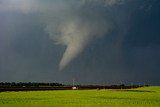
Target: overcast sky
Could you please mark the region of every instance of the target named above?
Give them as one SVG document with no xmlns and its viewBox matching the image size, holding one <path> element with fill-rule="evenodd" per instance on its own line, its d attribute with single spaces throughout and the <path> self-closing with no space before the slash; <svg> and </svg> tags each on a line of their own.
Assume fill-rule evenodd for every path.
<svg viewBox="0 0 160 107">
<path fill-rule="evenodd" d="M 160 0 L 44 0 L 0 0 L 0 81 L 3 82 L 57 82 L 69 84 L 72 84 L 72 80 L 75 79 L 76 84 L 99 84 L 104 85 L 119 84 L 122 82 L 126 84 L 143 84 L 160 85 L 160 29 Z"/>
</svg>

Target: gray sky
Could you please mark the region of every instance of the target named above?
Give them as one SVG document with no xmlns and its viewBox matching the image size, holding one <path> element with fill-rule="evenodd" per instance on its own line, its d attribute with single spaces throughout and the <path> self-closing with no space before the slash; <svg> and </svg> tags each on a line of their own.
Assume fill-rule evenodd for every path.
<svg viewBox="0 0 160 107">
<path fill-rule="evenodd" d="M 71 84 L 74 77 L 76 84 L 100 84 L 104 85 L 117 84 L 121 82 L 128 84 L 132 83 L 137 84 L 143 84 L 160 85 L 159 74 L 160 76 L 160 29 L 160 0 L 102 0 L 104 1 L 96 0 L 44 0 L 1 0 L 0 3 L 0 81 L 5 82 L 5 81 L 26 82 L 57 82 Z"/>
</svg>

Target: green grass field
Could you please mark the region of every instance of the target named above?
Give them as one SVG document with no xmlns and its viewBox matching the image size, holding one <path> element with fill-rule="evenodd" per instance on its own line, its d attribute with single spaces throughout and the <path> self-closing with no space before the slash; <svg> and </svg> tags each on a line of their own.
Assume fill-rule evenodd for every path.
<svg viewBox="0 0 160 107">
<path fill-rule="evenodd" d="M 160 107 L 160 87 L 153 86 L 155 87 L 145 87 L 136 89 L 128 90 L 70 90 L 60 91 L 62 90 L 54 91 L 32 91 L 12 92 L 0 92 L 0 107 Z"/>
</svg>

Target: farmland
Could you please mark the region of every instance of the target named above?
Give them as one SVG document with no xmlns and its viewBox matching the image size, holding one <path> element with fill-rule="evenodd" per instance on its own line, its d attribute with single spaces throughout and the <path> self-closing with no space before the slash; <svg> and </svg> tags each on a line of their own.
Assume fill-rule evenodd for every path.
<svg viewBox="0 0 160 107">
<path fill-rule="evenodd" d="M 159 107 L 160 103 L 160 87 L 156 86 L 150 87 L 144 87 L 133 89 L 117 89 L 111 90 L 113 89 L 105 90 L 61 90 L 43 91 L 31 91 L 5 92 L 0 92 L 0 107 Z"/>
</svg>

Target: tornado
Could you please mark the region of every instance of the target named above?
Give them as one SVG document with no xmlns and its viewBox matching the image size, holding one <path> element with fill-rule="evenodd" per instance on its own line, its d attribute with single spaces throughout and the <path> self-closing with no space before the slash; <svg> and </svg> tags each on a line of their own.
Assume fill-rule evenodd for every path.
<svg viewBox="0 0 160 107">
<path fill-rule="evenodd" d="M 105 18 L 103 18 L 97 22 L 97 18 L 93 19 L 95 18 L 90 19 L 90 18 L 79 17 L 75 17 L 75 20 L 73 17 L 73 19 L 68 21 L 68 20 L 60 26 L 58 31 L 60 32 L 59 38 L 57 40 L 58 43 L 65 46 L 66 48 L 59 65 L 59 69 L 62 70 L 74 60 L 87 46 L 92 41 L 97 38 L 102 37 L 107 34 L 110 30 L 112 25 L 108 20 L 108 22 L 104 21 L 107 19 Z M 92 17 L 91 15 L 90 17 Z"/>
</svg>

